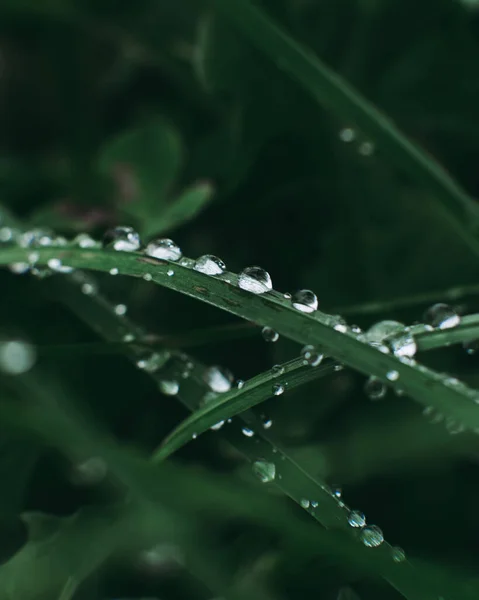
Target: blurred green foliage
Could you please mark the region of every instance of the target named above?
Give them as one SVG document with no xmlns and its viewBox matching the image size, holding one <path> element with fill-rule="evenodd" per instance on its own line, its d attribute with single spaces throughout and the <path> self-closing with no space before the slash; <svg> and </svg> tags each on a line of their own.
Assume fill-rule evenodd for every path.
<svg viewBox="0 0 479 600">
<path fill-rule="evenodd" d="M 433 193 L 420 187 L 381 156 L 381 146 L 366 154 L 364 143 L 374 143 L 358 131 L 351 143 L 340 141 L 340 131 L 355 124 L 338 122 L 201 0 L 171 0 L 4 0 L 0 5 L 0 201 L 25 220 L 71 235 L 87 230 L 96 236 L 115 223 L 132 224 L 146 237 L 171 234 L 189 257 L 211 252 L 223 258 L 232 271 L 257 262 L 269 270 L 278 289 L 312 288 L 318 295 L 321 308 L 328 311 L 372 301 L 379 302 L 436 291 L 477 282 L 477 261 L 440 216 Z M 478 572 L 479 545 L 477 441 L 473 435 L 451 436 L 442 425 L 429 425 L 410 400 L 389 396 L 381 403 L 371 403 L 362 392 L 364 378 L 346 371 L 268 401 L 260 409 L 273 419 L 275 437 L 308 469 L 343 485 L 345 500 L 382 527 L 387 540 L 403 546 L 410 555 Z M 479 141 L 479 12 L 455 0 L 265 0 L 259 3 L 269 15 L 386 113 L 404 133 L 439 160 L 473 197 L 479 194 L 477 148 Z M 394 600 L 399 593 L 346 567 L 293 551 L 261 526 L 207 517 L 201 542 L 217 557 L 220 546 L 222 572 L 235 581 L 236 596 L 283 600 L 313 596 L 328 599 Z M 150 381 L 119 356 L 74 353 L 50 356 L 46 348 L 39 363 L 53 395 L 58 387 L 122 442 L 150 452 L 187 413 L 171 398 L 160 396 Z M 108 492 L 71 482 L 71 461 L 31 439 L 19 439 L 3 423 L 0 431 L 1 523 L 0 559 L 6 562 L 27 537 L 18 513 L 38 511 L 65 518 L 81 509 L 111 502 Z M 23 335 L 42 346 L 100 341 L 96 335 L 69 312 L 51 290 L 50 283 L 1 273 L 0 322 L 2 336 Z M 229 324 L 231 316 L 138 280 L 98 276 L 100 287 L 113 303 L 127 303 L 130 315 L 155 335 L 185 335 L 192 330 Z M 151 596 L 176 599 L 211 598 L 211 593 L 181 567 L 145 572 L 129 559 L 122 564 L 107 564 L 78 591 L 78 599 Z M 191 353 L 203 362 L 226 365 L 243 380 L 297 354 L 297 346 L 284 340 L 267 345 L 259 335 L 246 339 L 206 343 Z M 212 432 L 179 452 L 180 461 L 220 475 L 242 471 L 242 461 Z M 424 360 L 477 386 L 477 358 L 455 348 L 434 352 Z M 356 316 L 362 328 L 384 317 L 410 322 L 420 319 L 426 304 Z M 0 378 L 5 399 L 28 400 L 8 375 Z M 462 313 L 479 310 L 477 296 L 457 300 Z M 198 477 L 188 494 L 202 493 Z"/>
</svg>

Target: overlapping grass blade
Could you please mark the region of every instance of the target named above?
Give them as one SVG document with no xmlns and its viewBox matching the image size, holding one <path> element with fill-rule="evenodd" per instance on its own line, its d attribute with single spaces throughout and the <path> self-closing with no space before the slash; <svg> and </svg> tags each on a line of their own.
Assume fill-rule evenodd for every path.
<svg viewBox="0 0 479 600">
<path fill-rule="evenodd" d="M 323 108 L 338 116 L 345 124 L 358 128 L 378 146 L 380 152 L 388 156 L 395 165 L 401 168 L 438 199 L 444 218 L 475 255 L 479 257 L 479 243 L 472 230 L 471 225 L 477 224 L 479 214 L 476 204 L 451 176 L 432 158 L 400 132 L 393 122 L 377 109 L 345 81 L 323 63 L 311 52 L 301 46 L 270 20 L 267 15 L 246 0 L 211 0 L 216 10 L 234 25 L 281 69 L 285 71 L 316 99 Z"/>
<path fill-rule="evenodd" d="M 479 428 L 479 405 L 475 402 L 479 393 L 465 386 L 447 385 L 449 378 L 408 360 L 400 360 L 391 354 L 384 354 L 377 349 L 362 341 L 353 332 L 344 333 L 336 329 L 338 322 L 336 317 L 317 311 L 313 314 L 307 314 L 294 309 L 288 299 L 278 292 L 256 295 L 240 289 L 237 284 L 237 277 L 233 272 L 217 277 L 210 277 L 181 264 L 149 258 L 137 253 L 116 252 L 98 249 L 58 248 L 38 248 L 35 252 L 37 264 L 47 264 L 51 258 L 60 259 L 64 265 L 107 272 L 117 268 L 120 274 L 141 277 L 148 274 L 154 282 L 220 308 L 255 323 L 273 328 L 282 335 L 296 342 L 320 346 L 325 354 L 367 375 L 374 375 L 398 391 L 404 392 L 424 406 L 432 406 L 442 413 L 468 428 Z M 5 265 L 17 262 L 28 262 L 31 251 L 14 246 L 0 250 L 0 263 Z M 173 268 L 174 276 L 167 275 Z"/>
</svg>

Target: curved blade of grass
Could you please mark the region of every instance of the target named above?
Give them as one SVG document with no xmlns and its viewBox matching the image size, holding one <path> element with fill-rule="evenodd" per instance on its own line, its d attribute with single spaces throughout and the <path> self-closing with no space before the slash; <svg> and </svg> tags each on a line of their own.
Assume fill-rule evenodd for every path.
<svg viewBox="0 0 479 600">
<path fill-rule="evenodd" d="M 314 55 L 296 42 L 285 32 L 272 22 L 270 18 L 247 0 L 211 0 L 217 11 L 225 17 L 278 66 L 292 77 L 326 109 L 336 115 L 344 122 L 359 128 L 364 134 L 369 136 L 394 163 L 436 196 L 447 214 L 447 220 L 474 253 L 479 257 L 479 243 L 471 229 L 471 224 L 477 224 L 478 209 L 475 203 L 451 176 L 432 158 L 401 133 L 389 119 Z"/>
<path fill-rule="evenodd" d="M 273 385 L 282 381 L 274 371 L 270 370 L 256 376 L 245 382 L 244 387 L 221 394 L 197 410 L 180 424 L 165 440 L 160 448 L 153 453 L 153 461 L 158 462 L 166 458 L 196 436 L 206 431 L 217 422 L 228 419 L 257 405 L 272 397 L 274 393 L 272 389 Z M 296 387 L 308 383 L 333 372 L 336 365 L 331 363 L 315 368 L 304 366 L 303 359 L 297 358 L 281 365 L 283 369 L 282 377 L 287 377 L 288 387 Z"/>
<path fill-rule="evenodd" d="M 319 311 L 309 314 L 298 311 L 278 292 L 256 295 L 240 289 L 237 284 L 237 275 L 231 272 L 215 278 L 198 272 L 187 265 L 149 258 L 137 253 L 116 252 L 98 249 L 58 248 L 47 247 L 34 250 L 38 264 L 46 265 L 51 258 L 60 259 L 63 264 L 73 267 L 108 272 L 114 268 L 124 275 L 142 277 L 147 273 L 154 282 L 220 308 L 250 321 L 272 328 L 282 335 L 296 342 L 320 346 L 327 355 L 367 375 L 374 375 L 398 391 L 406 393 L 424 406 L 432 406 L 445 415 L 450 417 L 467 428 L 479 428 L 479 405 L 475 402 L 479 393 L 465 386 L 447 386 L 448 377 L 406 359 L 400 360 L 394 356 L 386 354 L 362 341 L 352 332 L 343 333 L 335 329 L 337 318 Z M 10 246 L 0 251 L 0 265 L 28 261 L 31 250 Z M 174 276 L 167 275 L 173 268 Z"/>
</svg>

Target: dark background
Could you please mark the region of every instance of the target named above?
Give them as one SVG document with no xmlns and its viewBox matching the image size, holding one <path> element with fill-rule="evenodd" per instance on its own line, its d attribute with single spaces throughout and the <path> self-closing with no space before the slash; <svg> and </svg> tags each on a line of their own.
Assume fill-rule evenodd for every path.
<svg viewBox="0 0 479 600">
<path fill-rule="evenodd" d="M 340 131 L 355 125 L 338 121 L 198 0 L 41 0 L 3 0 L 0 4 L 0 200 L 20 217 L 40 226 L 50 226 L 69 237 L 86 230 L 98 238 L 111 224 L 131 224 L 148 237 L 159 231 L 175 238 L 187 256 L 218 254 L 234 272 L 249 264 L 260 264 L 271 273 L 276 289 L 288 292 L 304 286 L 317 292 L 321 310 L 343 313 L 363 327 L 388 317 L 410 323 L 420 319 L 428 303 L 411 301 L 405 309 L 389 305 L 372 313 L 355 309 L 356 304 L 394 301 L 430 292 L 439 302 L 447 289 L 476 283 L 477 261 L 440 216 L 434 195 L 417 185 L 381 156 L 381 149 L 356 129 L 353 142 L 341 142 Z M 363 392 L 364 378 L 350 371 L 267 402 L 278 438 L 315 473 L 320 449 L 330 462 L 329 478 L 342 485 L 347 503 L 359 507 L 384 530 L 387 539 L 404 547 L 408 554 L 476 570 L 479 556 L 479 475 L 476 437 L 472 434 L 451 435 L 442 424 L 429 424 L 412 401 L 389 394 L 381 403 L 370 402 Z M 274 19 L 393 119 L 400 129 L 444 165 L 473 197 L 479 194 L 479 11 L 453 0 L 264 0 L 261 4 Z M 115 435 L 148 449 L 154 447 L 187 413 L 174 399 L 160 397 L 151 382 L 119 356 L 70 354 L 42 359 Z M 20 333 L 41 346 L 97 341 L 93 333 L 48 295 L 48 282 L 0 273 L 0 324 L 2 334 Z M 127 303 L 130 315 L 155 334 L 173 334 L 235 322 L 230 316 L 169 291 L 131 279 L 101 277 L 102 290 L 112 301 Z M 70 484 L 68 466 L 53 453 L 33 449 L 34 467 L 28 471 L 27 484 L 3 510 L 9 528 L 11 509 L 34 509 L 64 515 L 96 499 L 97 492 Z M 393 590 L 359 580 L 345 569 L 298 560 L 268 571 L 268 585 L 274 598 L 336 597 L 341 585 L 352 584 L 364 600 L 399 597 Z M 224 364 L 243 380 L 297 354 L 300 348 L 284 340 L 267 345 L 259 333 L 252 338 L 207 344 L 190 352 L 206 363 Z M 150 594 L 165 598 L 201 598 L 177 575 L 153 578 L 111 570 L 100 588 L 104 597 Z M 162 231 L 162 216 L 188 188 L 209 182 L 215 191 L 212 201 L 193 219 Z M 181 459 L 224 473 L 243 468 L 210 433 L 180 452 Z M 424 361 L 476 385 L 478 360 L 458 347 L 422 356 Z M 257 531 L 244 530 L 233 534 L 231 563 L 239 567 L 257 559 Z M 456 309 L 465 314 L 479 307 L 474 292 L 459 294 Z M 10 535 L 1 538 L 5 560 L 11 551 Z M 5 435 L 2 456 L 11 457 L 10 440 Z"/>
</svg>

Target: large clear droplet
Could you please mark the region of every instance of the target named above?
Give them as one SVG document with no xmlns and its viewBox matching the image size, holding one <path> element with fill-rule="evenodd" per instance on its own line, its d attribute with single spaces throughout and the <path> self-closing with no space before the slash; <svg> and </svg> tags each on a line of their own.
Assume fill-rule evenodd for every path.
<svg viewBox="0 0 479 600">
<path fill-rule="evenodd" d="M 262 335 L 263 339 L 267 342 L 274 342 L 278 341 L 279 337 L 279 334 L 271 328 L 269 327 L 264 327 L 262 330 Z"/>
<path fill-rule="evenodd" d="M 179 391 L 179 387 L 180 387 L 178 382 L 174 380 L 161 380 L 159 383 L 159 388 L 162 393 L 168 396 L 172 396 L 177 395 Z"/>
<path fill-rule="evenodd" d="M 226 269 L 225 263 L 220 259 L 213 255 L 203 255 L 196 260 L 193 268 L 197 271 L 209 275 L 220 275 L 224 273 Z"/>
<path fill-rule="evenodd" d="M 318 300 L 316 295 L 310 290 L 299 290 L 293 295 L 291 300 L 293 307 L 302 312 L 311 313 L 318 309 Z"/>
<path fill-rule="evenodd" d="M 384 541 L 384 537 L 382 532 L 380 528 L 374 525 L 370 525 L 372 526 L 367 526 L 361 531 L 360 538 L 363 544 L 368 547 L 377 547 L 381 545 Z"/>
<path fill-rule="evenodd" d="M 396 321 L 390 320 L 383 320 L 371 326 L 365 334 L 365 339 L 369 342 L 382 342 L 389 336 L 402 332 L 405 328 L 404 324 Z"/>
<path fill-rule="evenodd" d="M 374 376 L 369 377 L 364 386 L 364 391 L 368 398 L 372 400 L 379 400 L 385 397 L 387 390 L 387 386 L 378 378 Z"/>
<path fill-rule="evenodd" d="M 242 289 L 255 294 L 262 294 L 272 290 L 272 281 L 269 273 L 259 266 L 246 267 L 239 275 L 238 280 L 238 286 Z"/>
<path fill-rule="evenodd" d="M 210 389 L 215 392 L 222 393 L 227 392 L 231 389 L 234 378 L 232 374 L 229 370 L 219 366 L 213 366 L 206 369 L 203 375 L 203 379 Z"/>
<path fill-rule="evenodd" d="M 352 510 L 349 514 L 348 519 L 348 523 L 351 527 L 356 528 L 361 528 L 365 526 L 366 524 L 366 519 L 365 515 L 361 512 L 356 510 Z"/>
<path fill-rule="evenodd" d="M 145 253 L 146 255 L 154 258 L 172 261 L 178 261 L 182 256 L 182 252 L 178 245 L 172 240 L 168 238 L 160 238 L 152 241 L 146 246 Z"/>
<path fill-rule="evenodd" d="M 398 357 L 407 357 L 411 358 L 416 354 L 417 350 L 417 345 L 411 333 L 407 331 L 402 331 L 391 336 L 387 338 L 387 342 L 393 354 Z"/>
<path fill-rule="evenodd" d="M 324 355 L 320 352 L 312 345 L 307 345 L 302 348 L 301 352 L 301 356 L 304 358 L 304 362 L 309 365 L 313 367 L 317 366 L 323 361 Z"/>
<path fill-rule="evenodd" d="M 454 309 L 447 304 L 437 303 L 430 307 L 425 314 L 425 320 L 434 327 L 440 329 L 447 329 L 455 327 L 460 324 L 460 317 Z"/>
<path fill-rule="evenodd" d="M 20 375 L 30 370 L 36 362 L 36 349 L 29 343 L 22 340 L 9 340 L 0 342 L 0 370 L 9 375 Z"/>
<path fill-rule="evenodd" d="M 253 467 L 253 473 L 264 483 L 269 483 L 275 479 L 276 472 L 276 468 L 274 463 L 263 460 L 259 460 L 254 462 Z"/>
<path fill-rule="evenodd" d="M 103 241 L 103 247 L 112 249 L 118 251 L 125 251 L 130 252 L 138 250 L 140 247 L 141 243 L 139 235 L 133 228 L 124 226 L 119 226 L 109 230 L 104 234 Z"/>
</svg>

